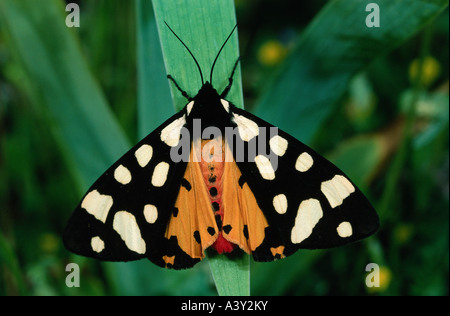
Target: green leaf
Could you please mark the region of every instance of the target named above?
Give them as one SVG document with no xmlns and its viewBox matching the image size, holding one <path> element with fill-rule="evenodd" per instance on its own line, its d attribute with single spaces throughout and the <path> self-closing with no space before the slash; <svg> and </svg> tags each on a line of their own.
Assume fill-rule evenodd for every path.
<svg viewBox="0 0 450 316">
<path fill-rule="evenodd" d="M 431 19 L 440 13 L 448 4 L 448 0 L 433 0 L 429 1 L 411 0 L 398 1 L 386 0 L 376 1 L 380 9 L 380 27 L 368 28 L 364 22 L 369 12 L 366 12 L 366 5 L 374 1 L 346 0 L 329 1 L 302 35 L 290 56 L 271 81 L 255 109 L 255 114 L 277 126 L 301 140 L 308 143 L 322 125 L 326 117 L 330 115 L 336 103 L 343 95 L 352 76 L 367 66 L 376 58 L 390 51 L 417 32 Z"/>
<path fill-rule="evenodd" d="M 188 47 L 197 60 L 202 71 L 203 81 L 210 81 L 210 70 L 213 62 L 220 48 L 236 23 L 234 4 L 231 0 L 212 2 L 208 0 L 176 1 L 153 0 L 153 4 L 167 73 L 173 76 L 181 88 L 191 96 L 195 96 L 202 84 L 198 68 L 190 55 L 180 42 L 171 32 L 164 22 L 169 25 Z M 248 259 L 231 259 L 226 256 L 209 257 L 210 266 L 219 295 L 249 295 L 250 291 L 249 284 L 250 273 Z M 212 82 L 220 94 L 227 85 L 233 67 L 239 55 L 237 31 L 236 30 L 224 48 L 215 66 Z M 232 89 L 226 98 L 239 107 L 243 107 L 242 87 L 239 66 L 235 73 Z M 171 91 L 176 109 L 180 110 L 187 102 L 175 86 L 171 84 Z"/>
<path fill-rule="evenodd" d="M 219 296 L 228 296 L 232 295 L 239 296 L 248 296 L 250 293 L 250 256 L 242 252 L 235 251 L 232 255 L 220 255 L 211 251 L 207 251 L 208 259 Z"/>
</svg>

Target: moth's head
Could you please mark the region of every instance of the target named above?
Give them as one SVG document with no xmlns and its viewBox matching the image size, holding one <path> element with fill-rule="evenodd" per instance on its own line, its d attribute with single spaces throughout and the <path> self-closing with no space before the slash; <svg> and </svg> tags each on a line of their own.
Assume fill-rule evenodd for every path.
<svg viewBox="0 0 450 316">
<path fill-rule="evenodd" d="M 205 111 L 204 107 L 205 108 L 209 108 L 216 113 L 217 113 L 224 109 L 221 103 L 222 98 L 217 91 L 212 85 L 211 83 L 207 81 L 202 86 L 195 97 L 193 99 L 193 106 L 196 110 L 200 110 Z"/>
<path fill-rule="evenodd" d="M 194 99 L 200 98 L 199 99 L 215 97 L 219 97 L 219 95 L 217 91 L 213 88 L 212 84 L 208 81 L 206 81 L 202 86 Z"/>
</svg>

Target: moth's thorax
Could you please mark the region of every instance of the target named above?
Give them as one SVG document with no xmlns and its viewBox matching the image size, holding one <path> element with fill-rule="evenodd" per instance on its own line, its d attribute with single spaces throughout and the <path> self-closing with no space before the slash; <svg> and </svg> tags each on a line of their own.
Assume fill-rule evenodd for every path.
<svg viewBox="0 0 450 316">
<path fill-rule="evenodd" d="M 206 128 L 212 126 L 217 127 L 222 129 L 226 126 L 230 126 L 229 103 L 221 98 L 217 91 L 213 88 L 209 82 L 206 82 L 192 101 L 187 105 L 188 119 L 188 123 L 193 121 L 195 119 L 200 119 L 201 121 L 202 128 Z"/>
</svg>

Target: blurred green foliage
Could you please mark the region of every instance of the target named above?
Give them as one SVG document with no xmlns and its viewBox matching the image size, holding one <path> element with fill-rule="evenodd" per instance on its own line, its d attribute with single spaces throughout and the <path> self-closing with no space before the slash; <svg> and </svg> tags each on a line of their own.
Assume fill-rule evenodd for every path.
<svg viewBox="0 0 450 316">
<path fill-rule="evenodd" d="M 387 1 L 301 1 L 235 0 L 245 107 L 296 136 L 332 160 L 357 183 L 373 203 L 381 218 L 380 232 L 365 241 L 336 249 L 320 251 L 299 251 L 291 257 L 272 263 L 251 263 L 251 295 L 448 295 L 449 249 L 449 98 L 449 38 L 448 1 Z M 132 144 L 174 112 L 150 1 L 121 1 L 117 0 L 81 1 L 81 28 L 68 29 L 65 24 L 64 2 L 57 0 L 46 0 L 45 8 L 27 0 L 0 0 L 0 295 L 96 295 L 115 294 L 138 295 L 216 295 L 209 266 L 205 261 L 188 271 L 169 271 L 157 267 L 145 260 L 127 263 L 103 263 L 70 254 L 63 248 L 60 236 L 66 221 L 87 187 Z M 365 3 L 379 3 L 381 16 L 381 28 L 366 28 Z M 81 267 L 81 287 L 67 288 L 65 265 L 72 261 Z M 366 265 L 371 261 L 380 265 L 381 287 L 366 288 Z M 240 91 L 235 91 L 231 100 L 239 105 Z M 189 84 L 195 86 L 199 78 L 196 72 Z M 196 10 L 192 22 L 201 18 Z"/>
</svg>

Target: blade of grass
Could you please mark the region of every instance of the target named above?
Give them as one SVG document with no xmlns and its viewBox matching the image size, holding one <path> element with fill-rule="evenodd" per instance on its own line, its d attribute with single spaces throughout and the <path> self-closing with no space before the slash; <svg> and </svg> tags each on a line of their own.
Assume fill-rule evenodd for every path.
<svg viewBox="0 0 450 316">
<path fill-rule="evenodd" d="M 195 96 L 200 88 L 202 83 L 200 77 L 199 71 L 194 61 L 187 51 L 175 36 L 169 30 L 165 22 L 171 27 L 189 48 L 197 60 L 202 71 L 204 81 L 209 81 L 211 66 L 221 46 L 233 28 L 236 24 L 234 4 L 231 0 L 212 2 L 207 0 L 175 1 L 153 0 L 155 15 L 158 26 L 166 69 L 168 74 L 172 75 L 180 86 L 184 90 L 191 96 Z M 231 259 L 225 256 L 210 257 L 209 263 L 219 295 L 249 295 L 249 283 L 250 273 L 248 259 Z M 233 67 L 239 55 L 237 35 L 236 30 L 223 50 L 214 69 L 214 75 L 211 82 L 220 94 L 226 86 Z M 243 107 L 242 85 L 240 77 L 240 68 L 238 67 L 235 74 L 232 89 L 226 98 L 239 107 Z M 172 96 L 176 109 L 180 110 L 188 102 L 175 87 L 171 85 Z"/>
<path fill-rule="evenodd" d="M 232 295 L 239 296 L 248 296 L 250 292 L 250 258 L 247 254 L 238 252 L 231 257 L 227 257 L 226 255 L 219 255 L 213 251 L 207 251 L 208 260 L 215 284 L 219 295 L 224 296 Z"/>
</svg>

